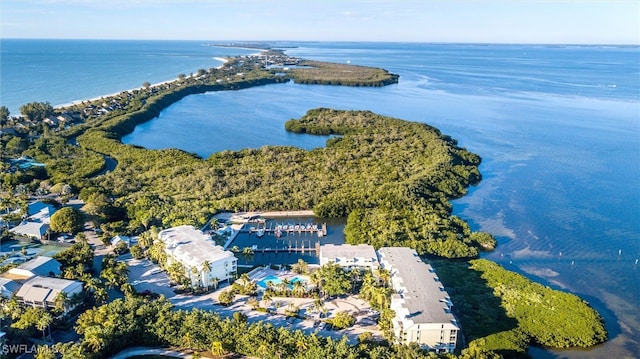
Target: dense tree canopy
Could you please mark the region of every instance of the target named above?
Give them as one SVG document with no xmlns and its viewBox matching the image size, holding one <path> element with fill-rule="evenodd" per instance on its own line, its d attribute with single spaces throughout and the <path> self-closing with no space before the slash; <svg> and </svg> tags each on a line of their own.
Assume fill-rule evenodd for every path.
<svg viewBox="0 0 640 359">
<path fill-rule="evenodd" d="M 32 102 L 21 106 L 20 109 L 21 114 L 26 118 L 31 121 L 38 122 L 43 120 L 52 114 L 54 110 L 52 105 L 48 102 Z"/>
<path fill-rule="evenodd" d="M 317 61 L 302 61 L 297 68 L 288 70 L 296 83 L 351 86 L 383 86 L 398 82 L 399 75 L 390 73 L 386 70 L 378 68 L 333 63 Z"/>
<path fill-rule="evenodd" d="M 9 109 L 5 106 L 0 106 L 0 126 L 3 126 L 9 117 L 10 116 L 10 112 Z"/>
<path fill-rule="evenodd" d="M 78 138 L 80 143 L 91 150 L 109 154 L 119 162 L 116 170 L 95 180 L 93 186 L 106 190 L 115 200 L 113 205 L 125 208 L 133 227 L 147 228 L 151 225 L 203 224 L 218 210 L 284 210 L 312 208 L 319 217 L 349 217 L 345 235 L 349 243 L 370 243 L 377 247 L 385 245 L 403 245 L 415 248 L 420 252 L 450 257 L 472 257 L 477 255 L 480 244 L 475 242 L 466 223 L 451 214 L 449 199 L 464 195 L 467 186 L 480 180 L 478 169 L 479 157 L 457 146 L 455 141 L 430 126 L 377 115 L 368 111 L 342 111 L 326 109 L 310 110 L 302 119 L 287 122 L 287 130 L 316 134 L 334 134 L 339 136 L 328 141 L 327 147 L 310 151 L 289 147 L 271 147 L 216 153 L 205 161 L 183 151 L 171 150 L 152 151 L 122 144 L 106 132 L 92 131 Z M 112 130 L 104 124 L 106 131 Z"/>
<path fill-rule="evenodd" d="M 83 223 L 83 218 L 82 213 L 75 209 L 71 207 L 65 207 L 55 212 L 51 217 L 50 222 L 51 229 L 56 232 L 76 233 L 82 229 Z"/>
<path fill-rule="evenodd" d="M 498 351 L 506 356 L 513 356 L 517 353 L 524 353 L 530 343 L 559 348 L 574 347 L 589 347 L 607 340 L 607 335 L 601 316 L 578 296 L 549 288 L 534 282 L 519 274 L 508 271 L 496 263 L 481 258 L 470 262 L 432 261 L 453 302 L 463 330 L 471 348 L 481 348 Z"/>
</svg>

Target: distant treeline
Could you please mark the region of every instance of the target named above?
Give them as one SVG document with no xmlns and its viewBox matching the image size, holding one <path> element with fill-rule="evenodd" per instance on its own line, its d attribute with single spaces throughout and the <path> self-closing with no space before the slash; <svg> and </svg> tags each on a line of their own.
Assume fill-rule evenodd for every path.
<svg viewBox="0 0 640 359">
<path fill-rule="evenodd" d="M 292 77 L 295 83 L 306 84 L 336 85 L 351 86 L 382 86 L 397 83 L 400 75 L 390 73 L 386 70 L 378 68 L 314 61 L 304 61 L 299 64 L 300 67 L 294 68 L 289 70 Z"/>
</svg>

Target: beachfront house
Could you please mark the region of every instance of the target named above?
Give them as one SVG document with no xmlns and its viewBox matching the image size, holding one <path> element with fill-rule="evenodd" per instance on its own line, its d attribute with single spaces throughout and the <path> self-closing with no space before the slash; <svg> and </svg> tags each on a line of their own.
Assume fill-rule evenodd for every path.
<svg viewBox="0 0 640 359">
<path fill-rule="evenodd" d="M 184 225 L 163 230 L 159 234 L 159 238 L 164 244 L 169 264 L 173 261 L 177 261 L 184 267 L 186 277 L 190 279 L 192 286 L 201 286 L 203 287 L 216 286 L 218 282 L 235 278 L 237 271 L 237 259 L 231 251 L 224 250 L 221 246 L 215 244 L 211 237 L 198 230 L 191 226 Z"/>
<path fill-rule="evenodd" d="M 373 246 L 366 244 L 353 245 L 345 244 L 340 245 L 328 244 L 320 246 L 320 265 L 324 265 L 330 263 L 334 263 L 346 270 L 356 269 L 365 270 L 372 270 L 377 269 L 379 265 L 376 252 Z"/>
<path fill-rule="evenodd" d="M 379 259 L 382 267 L 390 272 L 392 285 L 395 293 L 392 295 L 390 308 L 396 313 L 393 319 L 394 332 L 397 342 L 407 344 L 415 342 L 425 349 L 441 353 L 447 352 L 452 353 L 455 349 L 460 327 L 452 312 L 452 304 L 448 295 L 432 267 L 421 260 L 415 250 L 407 247 L 383 247 L 378 250 Z"/>
</svg>

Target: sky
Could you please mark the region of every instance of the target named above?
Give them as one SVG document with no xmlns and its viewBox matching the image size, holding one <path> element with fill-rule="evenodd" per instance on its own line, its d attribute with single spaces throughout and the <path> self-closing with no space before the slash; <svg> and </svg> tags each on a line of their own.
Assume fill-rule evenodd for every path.
<svg viewBox="0 0 640 359">
<path fill-rule="evenodd" d="M 0 38 L 117 39 L 198 40 L 265 41 L 287 40 L 298 41 L 390 41 L 413 42 L 513 43 L 576 44 L 627 44 L 640 45 L 640 0 L 575 1 L 528 0 L 322 0 L 100 0 L 0 0 Z"/>
</svg>

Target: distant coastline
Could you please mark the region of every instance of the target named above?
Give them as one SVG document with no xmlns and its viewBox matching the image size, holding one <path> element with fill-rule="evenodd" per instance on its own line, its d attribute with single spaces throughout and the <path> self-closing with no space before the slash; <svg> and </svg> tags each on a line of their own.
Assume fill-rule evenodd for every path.
<svg viewBox="0 0 640 359">
<path fill-rule="evenodd" d="M 137 87 L 109 94 L 81 100 L 76 100 L 72 102 L 68 103 L 53 105 L 56 110 L 61 110 L 81 104 L 85 102 L 89 102 L 89 103 L 117 96 L 124 92 L 130 92 L 142 90 L 146 87 L 144 86 Z M 159 87 L 165 85 L 170 84 L 174 82 L 181 81 L 177 78 L 150 84 L 149 88 Z M 221 64 L 214 68 L 220 70 L 225 64 L 229 62 L 229 58 L 217 57 L 213 57 L 213 59 L 222 62 Z M 197 76 L 195 74 L 186 77 Z"/>
</svg>

